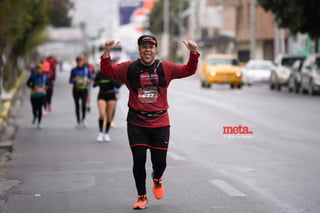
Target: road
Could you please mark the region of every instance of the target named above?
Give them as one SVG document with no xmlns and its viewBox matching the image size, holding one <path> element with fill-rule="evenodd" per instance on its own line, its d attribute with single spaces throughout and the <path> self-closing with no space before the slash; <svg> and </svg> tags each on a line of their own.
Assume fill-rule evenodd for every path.
<svg viewBox="0 0 320 213">
<path fill-rule="evenodd" d="M 273 213 L 320 212 L 320 184 L 319 126 L 320 116 L 319 109 L 320 97 L 314 96 L 291 94 L 286 91 L 278 92 L 271 92 L 267 86 L 256 86 L 232 90 L 225 86 L 214 86 L 210 89 L 201 89 L 197 75 L 186 79 L 172 81 L 169 90 L 169 110 L 171 121 L 171 137 L 168 155 L 168 166 L 164 176 L 165 196 L 162 200 L 153 199 L 151 177 L 147 178 L 147 190 L 149 201 L 149 207 L 145 212 L 158 213 L 162 212 L 189 213 L 197 212 L 206 213 Z M 97 134 L 97 111 L 95 102 L 92 103 L 92 111 L 87 115 L 87 129 L 75 129 L 75 117 L 70 85 L 67 84 L 68 72 L 63 72 L 58 75 L 53 100 L 53 112 L 44 119 L 44 129 L 40 130 L 31 125 L 31 112 L 29 100 L 29 91 L 25 91 L 25 97 L 17 119 L 19 127 L 9 168 L 9 178 L 17 183 L 6 195 L 5 212 L 10 213 L 26 212 L 67 213 L 136 212 L 130 208 L 137 197 L 131 170 L 132 159 L 126 135 L 127 92 L 125 88 L 121 88 L 121 97 L 117 104 L 115 124 L 110 133 L 112 141 L 107 143 L 99 143 L 95 141 Z M 224 134 L 224 127 L 239 127 L 248 129 L 253 134 Z M 150 158 L 147 164 L 147 173 L 151 173 Z M 95 101 L 97 89 L 92 92 Z"/>
</svg>

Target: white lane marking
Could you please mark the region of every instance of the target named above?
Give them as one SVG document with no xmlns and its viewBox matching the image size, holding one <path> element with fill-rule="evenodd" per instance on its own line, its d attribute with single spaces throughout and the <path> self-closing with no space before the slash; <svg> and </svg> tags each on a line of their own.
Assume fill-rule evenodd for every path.
<svg viewBox="0 0 320 213">
<path fill-rule="evenodd" d="M 222 180 L 216 179 L 212 180 L 209 180 L 209 182 L 218 188 L 222 191 L 226 193 L 227 195 L 231 196 L 242 197 L 246 197 L 247 195 L 241 192 L 229 184 Z"/>
<path fill-rule="evenodd" d="M 188 99 L 190 99 L 194 100 L 198 103 L 202 103 L 206 104 L 219 108 L 226 110 L 233 111 L 237 111 L 237 108 L 235 106 L 228 104 L 220 102 L 218 102 L 215 100 L 206 98 L 202 98 L 201 96 L 195 94 L 191 94 L 177 91 L 178 90 L 174 90 L 174 94 L 175 93 L 176 93 L 180 96 L 178 97 L 188 97 Z M 171 93 L 172 95 L 173 93 L 173 92 Z"/>
<path fill-rule="evenodd" d="M 302 140 L 305 138 L 303 136 L 291 134 L 282 133 L 281 135 L 280 133 L 280 137 L 287 139 L 294 140 Z"/>
<path fill-rule="evenodd" d="M 250 172 L 251 173 L 252 172 L 256 172 L 256 170 L 252 168 L 245 167 L 231 166 L 230 169 L 236 172 L 245 172 L 243 173 Z"/>
<path fill-rule="evenodd" d="M 187 160 L 186 159 L 186 158 L 174 152 L 170 151 L 168 152 L 168 156 L 174 160 L 181 161 Z"/>
</svg>

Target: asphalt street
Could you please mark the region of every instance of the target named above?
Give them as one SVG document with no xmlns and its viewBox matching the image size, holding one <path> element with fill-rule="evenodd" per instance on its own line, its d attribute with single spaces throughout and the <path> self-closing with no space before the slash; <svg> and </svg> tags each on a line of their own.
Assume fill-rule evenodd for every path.
<svg viewBox="0 0 320 213">
<path fill-rule="evenodd" d="M 149 200 L 149 208 L 143 211 L 153 213 L 167 212 L 180 213 L 206 212 L 223 213 L 320 213 L 320 165 L 319 114 L 320 97 L 290 93 L 286 90 L 279 92 L 270 91 L 267 86 L 261 85 L 230 90 L 226 85 L 219 86 L 215 85 L 210 89 L 202 89 L 197 75 L 188 78 L 172 81 L 169 90 L 169 110 L 171 121 L 171 135 L 168 156 L 167 169 L 164 175 L 165 197 L 161 200 L 156 200 L 152 194 L 152 183 L 149 175 L 147 181 L 147 193 Z M 17 118 L 18 131 L 14 144 L 14 150 L 9 168 L 9 179 L 15 181 L 16 185 L 7 193 L 4 212 L 9 213 L 41 213 L 114 213 L 137 212 L 130 207 L 136 199 L 136 191 L 132 174 L 132 159 L 126 134 L 127 90 L 123 87 L 120 92 L 121 97 L 117 104 L 115 126 L 110 132 L 111 142 L 98 143 L 96 139 L 98 132 L 98 116 L 96 102 L 97 88 L 92 91 L 92 110 L 87 116 L 87 129 L 77 129 L 71 90 L 68 80 L 69 72 L 58 73 L 53 99 L 53 112 L 44 119 L 44 129 L 40 130 L 31 124 L 32 117 L 28 90 L 25 91 L 24 100 Z M 231 134 L 225 130 L 248 130 L 253 134 Z M 147 165 L 148 174 L 152 172 L 149 158 Z"/>
</svg>

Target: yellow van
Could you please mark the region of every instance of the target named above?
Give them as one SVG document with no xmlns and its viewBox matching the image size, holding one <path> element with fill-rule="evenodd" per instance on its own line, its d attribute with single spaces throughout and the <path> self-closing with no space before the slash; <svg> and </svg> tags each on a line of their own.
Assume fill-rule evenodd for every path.
<svg viewBox="0 0 320 213">
<path fill-rule="evenodd" d="M 235 87 L 242 88 L 242 76 L 241 69 L 237 57 L 233 55 L 221 54 L 208 54 L 205 58 L 201 63 L 199 72 L 201 83 L 202 88 L 210 88 L 211 84 L 229 84 L 231 89 Z"/>
</svg>

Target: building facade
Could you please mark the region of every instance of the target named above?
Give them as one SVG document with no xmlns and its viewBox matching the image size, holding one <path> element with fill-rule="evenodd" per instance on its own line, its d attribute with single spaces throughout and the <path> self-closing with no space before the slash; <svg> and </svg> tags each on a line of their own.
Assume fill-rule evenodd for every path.
<svg viewBox="0 0 320 213">
<path fill-rule="evenodd" d="M 278 53 L 288 52 L 288 44 L 289 32 L 287 31 L 278 29 L 274 16 L 271 12 L 267 12 L 260 6 L 256 0 L 198 0 L 194 6 L 195 14 L 197 21 L 197 25 L 195 36 L 200 45 L 200 47 L 204 54 L 213 52 L 220 53 L 237 54 L 240 60 L 241 61 L 245 62 L 251 59 L 262 59 L 273 60 Z"/>
</svg>

